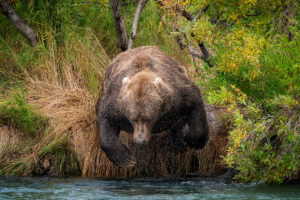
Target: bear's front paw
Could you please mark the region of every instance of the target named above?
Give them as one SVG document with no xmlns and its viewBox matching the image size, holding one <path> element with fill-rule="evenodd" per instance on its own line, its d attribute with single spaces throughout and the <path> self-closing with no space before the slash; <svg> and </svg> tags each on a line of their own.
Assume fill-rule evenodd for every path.
<svg viewBox="0 0 300 200">
<path fill-rule="evenodd" d="M 120 167 L 124 167 L 125 168 L 134 166 L 136 163 L 135 157 L 133 156 L 129 150 L 125 145 L 118 141 L 113 146 L 113 148 L 102 148 L 108 157 L 112 162 Z"/>
<path fill-rule="evenodd" d="M 124 155 L 120 154 L 122 155 L 117 155 L 111 158 L 112 163 L 113 162 L 120 167 L 128 168 L 129 167 L 133 167 L 136 163 L 136 162 L 135 158 L 131 155 L 123 154 Z"/>
</svg>

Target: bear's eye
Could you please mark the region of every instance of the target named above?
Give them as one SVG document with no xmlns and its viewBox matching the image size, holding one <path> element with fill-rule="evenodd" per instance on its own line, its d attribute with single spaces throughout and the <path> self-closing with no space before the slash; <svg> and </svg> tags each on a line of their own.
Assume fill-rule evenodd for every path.
<svg viewBox="0 0 300 200">
<path fill-rule="evenodd" d="M 137 123 L 139 121 L 137 119 L 133 119 L 131 120 L 133 123 Z"/>
<path fill-rule="evenodd" d="M 151 121 L 149 118 L 147 118 L 145 119 L 142 120 L 147 123 Z"/>
</svg>

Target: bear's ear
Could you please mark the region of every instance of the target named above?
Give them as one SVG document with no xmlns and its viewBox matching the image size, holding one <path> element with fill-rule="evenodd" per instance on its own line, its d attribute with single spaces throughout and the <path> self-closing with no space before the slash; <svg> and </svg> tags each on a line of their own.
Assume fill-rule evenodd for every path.
<svg viewBox="0 0 300 200">
<path fill-rule="evenodd" d="M 167 85 L 169 84 L 165 84 L 167 83 L 163 81 L 162 78 L 158 77 L 153 81 L 155 87 L 159 90 L 157 91 L 160 91 L 163 96 L 170 96 L 168 97 L 172 96 L 172 92 L 173 93 L 171 88 Z"/>
<path fill-rule="evenodd" d="M 128 77 L 124 77 L 126 78 L 123 78 L 122 83 L 123 86 L 129 84 L 130 80 Z"/>
<path fill-rule="evenodd" d="M 163 84 L 163 80 L 159 77 L 155 78 L 154 82 L 155 86 L 161 86 Z"/>
</svg>

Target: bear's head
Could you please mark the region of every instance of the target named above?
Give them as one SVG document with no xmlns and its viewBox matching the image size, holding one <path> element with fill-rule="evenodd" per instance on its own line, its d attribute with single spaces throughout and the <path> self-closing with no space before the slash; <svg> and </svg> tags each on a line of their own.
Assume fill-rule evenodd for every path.
<svg viewBox="0 0 300 200">
<path fill-rule="evenodd" d="M 122 79 L 122 87 L 120 93 L 119 102 L 121 106 L 123 112 L 127 118 L 132 124 L 134 133 L 133 136 L 135 143 L 142 144 L 147 143 L 151 137 L 152 128 L 155 123 L 159 118 L 161 116 L 170 109 L 172 95 L 172 91 L 169 86 L 165 83 L 163 79 L 152 72 L 148 71 L 142 71 L 130 78 L 126 77 Z"/>
</svg>

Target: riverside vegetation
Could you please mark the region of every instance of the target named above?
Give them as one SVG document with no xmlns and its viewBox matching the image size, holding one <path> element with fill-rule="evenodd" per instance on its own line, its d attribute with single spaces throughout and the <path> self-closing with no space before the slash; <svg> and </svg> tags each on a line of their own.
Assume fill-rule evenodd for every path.
<svg viewBox="0 0 300 200">
<path fill-rule="evenodd" d="M 57 0 L 59 1 L 15 0 L 12 5 L 17 13 L 36 30 L 39 40 L 38 46 L 31 47 L 23 36 L 18 32 L 4 15 L 0 16 L 0 174 L 21 175 L 73 175 L 113 177 L 162 176 L 183 176 L 191 172 L 204 172 L 229 167 L 236 169 L 239 173 L 234 177 L 237 181 L 247 182 L 260 181 L 279 184 L 290 180 L 299 179 L 300 165 L 300 29 L 300 15 L 299 2 L 295 0 L 285 1 L 252 0 L 238 1 L 215 0 L 185 1 L 166 0 L 162 1 L 149 1 L 141 14 L 137 36 L 133 43 L 134 47 L 146 45 L 157 45 L 187 67 L 187 73 L 200 87 L 209 112 L 210 107 L 219 110 L 217 119 L 224 127 L 214 130 L 210 143 L 202 151 L 191 151 L 182 154 L 170 153 L 160 154 L 160 147 L 154 145 L 157 138 L 151 143 L 154 147 L 147 150 L 146 161 L 136 167 L 128 169 L 119 168 L 110 163 L 99 147 L 95 124 L 95 104 L 107 64 L 120 52 L 112 15 L 107 1 Z M 181 48 L 205 43 L 211 55 L 204 61 L 189 54 L 188 48 L 181 50 L 176 39 L 180 38 Z M 132 21 L 136 6 L 136 1 L 123 1 L 122 13 L 126 27 L 131 27 Z M 197 20 L 188 20 L 182 14 L 182 9 L 194 14 L 202 14 Z M 121 134 L 125 143 L 138 151 L 130 139 Z"/>
</svg>

